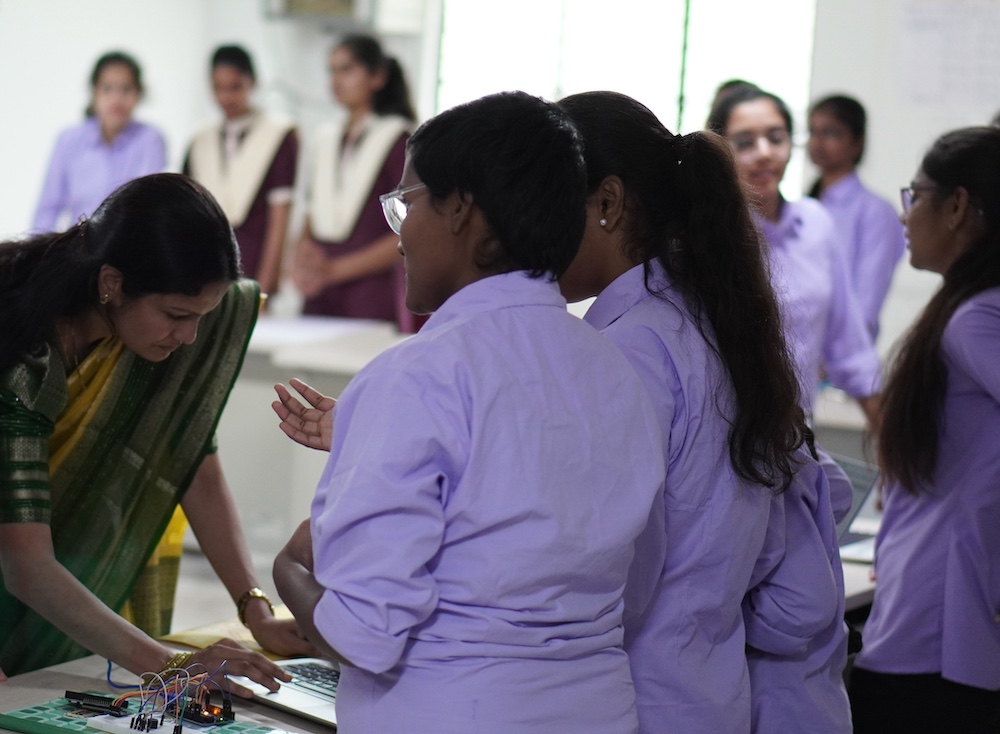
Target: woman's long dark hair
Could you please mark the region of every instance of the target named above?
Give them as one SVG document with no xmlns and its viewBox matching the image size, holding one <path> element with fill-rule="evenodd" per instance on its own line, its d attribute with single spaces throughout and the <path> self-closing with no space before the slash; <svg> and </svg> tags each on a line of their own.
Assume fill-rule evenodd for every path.
<svg viewBox="0 0 1000 734">
<path fill-rule="evenodd" d="M 683 304 L 710 347 L 718 354 L 731 380 L 736 398 L 733 415 L 723 415 L 730 424 L 729 453 L 734 470 L 744 479 L 774 488 L 786 488 L 795 470 L 793 454 L 809 436 L 799 402 L 799 390 L 781 326 L 779 306 L 770 284 L 763 244 L 739 181 L 728 144 L 714 132 L 696 132 L 682 137 L 671 134 L 647 108 L 627 96 L 610 92 L 595 92 L 570 96 L 559 103 L 571 116 L 584 136 L 589 189 L 592 193 L 607 176 L 618 176 L 625 186 L 626 238 L 632 260 L 646 262 L 646 282 L 649 289 L 650 261 L 656 258 L 685 298 Z"/>
<path fill-rule="evenodd" d="M 960 305 L 982 291 L 1000 286 L 1000 128 L 972 127 L 949 132 L 938 139 L 923 159 L 920 169 L 939 189 L 932 194 L 938 203 L 961 186 L 969 192 L 971 207 L 982 211 L 986 227 L 985 234 L 958 257 L 945 274 L 942 286 L 932 298 L 914 326 L 901 342 L 893 359 L 883 397 L 881 422 L 878 437 L 879 462 L 885 475 L 896 480 L 909 491 L 916 493 L 921 484 L 932 480 L 937 464 L 943 404 L 947 385 L 947 372 L 941 353 L 942 335 L 950 319 Z"/>
<path fill-rule="evenodd" d="M 379 115 L 399 115 L 411 121 L 417 119 L 413 108 L 407 83 L 401 67 L 396 59 L 385 54 L 377 40 L 367 35 L 348 35 L 337 44 L 337 48 L 346 48 L 358 62 L 362 64 L 371 73 L 386 72 L 386 84 L 375 93 L 373 104 L 374 112 Z"/>
<path fill-rule="evenodd" d="M 218 204 L 204 188 L 184 175 L 164 173 L 135 179 L 113 192 L 90 218 L 61 233 L 39 234 L 24 240 L 0 243 L 0 344 L 0 369 L 15 363 L 55 336 L 56 322 L 62 318 L 74 316 L 98 305 L 98 276 L 103 265 L 110 265 L 122 273 L 122 293 L 131 299 L 155 293 L 197 295 L 207 284 L 234 281 L 240 275 L 239 252 L 230 225 Z"/>
</svg>

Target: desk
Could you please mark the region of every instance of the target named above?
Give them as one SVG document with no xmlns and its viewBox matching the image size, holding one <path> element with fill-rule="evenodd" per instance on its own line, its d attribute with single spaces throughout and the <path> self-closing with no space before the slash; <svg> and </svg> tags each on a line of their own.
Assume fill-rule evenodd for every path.
<svg viewBox="0 0 1000 734">
<path fill-rule="evenodd" d="M 102 658 L 92 656 L 12 677 L 5 683 L 0 683 L 0 712 L 36 705 L 61 697 L 66 690 L 112 692 L 105 679 L 107 662 Z M 275 729 L 310 734 L 330 734 L 331 728 L 241 699 L 233 698 L 233 704 L 237 719 L 271 727 Z M 124 681 L 138 680 L 133 676 L 120 670 L 114 674 Z"/>
</svg>

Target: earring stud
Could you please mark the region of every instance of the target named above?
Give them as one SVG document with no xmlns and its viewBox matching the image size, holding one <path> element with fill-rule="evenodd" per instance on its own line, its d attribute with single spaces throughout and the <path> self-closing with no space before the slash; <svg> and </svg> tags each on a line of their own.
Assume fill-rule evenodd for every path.
<svg viewBox="0 0 1000 734">
<path fill-rule="evenodd" d="M 604 227 L 605 226 L 607 225 L 607 219 L 605 218 L 601 218 L 599 221 L 600 226 Z"/>
<path fill-rule="evenodd" d="M 106 305 L 109 301 L 111 296 L 107 293 L 105 293 L 100 296 L 99 301 L 101 305 Z"/>
</svg>

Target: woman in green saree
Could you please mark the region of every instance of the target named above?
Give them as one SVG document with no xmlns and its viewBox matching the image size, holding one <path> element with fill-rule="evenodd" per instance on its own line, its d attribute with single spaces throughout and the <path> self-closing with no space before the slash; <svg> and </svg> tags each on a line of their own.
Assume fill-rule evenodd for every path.
<svg viewBox="0 0 1000 734">
<path fill-rule="evenodd" d="M 211 564 L 239 607 L 240 616 L 263 647 L 282 654 L 303 654 L 312 650 L 292 621 L 277 621 L 258 586 L 234 505 L 215 452 L 214 430 L 241 363 L 260 303 L 258 285 L 239 278 L 239 255 L 231 228 L 215 200 L 199 185 L 179 174 L 156 174 L 131 181 L 113 193 L 90 219 L 62 232 L 0 244 L 0 509 L 0 668 L 10 676 L 95 652 L 138 674 L 163 670 L 173 652 L 152 638 L 168 632 L 182 523 L 174 515 L 180 505 Z M 188 664 L 200 663 L 212 672 L 225 660 L 227 673 L 244 675 L 273 689 L 288 677 L 264 657 L 227 640 L 195 653 Z"/>
</svg>

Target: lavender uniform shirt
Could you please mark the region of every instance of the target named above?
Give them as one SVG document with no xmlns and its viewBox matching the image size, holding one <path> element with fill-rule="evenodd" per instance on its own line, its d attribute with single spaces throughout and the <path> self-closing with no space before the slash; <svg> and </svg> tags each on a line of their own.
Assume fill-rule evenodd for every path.
<svg viewBox="0 0 1000 734">
<path fill-rule="evenodd" d="M 877 581 L 872 611 L 864 630 L 864 646 L 855 663 L 858 667 L 886 674 L 938 673 L 949 681 L 990 690 L 1000 690 L 1000 408 L 1000 287 L 973 296 L 956 310 L 945 328 L 940 346 L 948 376 L 939 427 L 938 458 L 933 480 L 912 494 L 891 480 L 884 489 L 884 514 L 876 544 Z"/>
<path fill-rule="evenodd" d="M 727 415 L 732 413 L 735 396 L 726 370 L 690 317 L 687 306 L 658 263 L 653 263 L 650 284 L 659 294 L 654 296 L 645 286 L 642 264 L 624 273 L 600 293 L 584 318 L 621 349 L 644 382 L 664 439 L 658 448 L 666 462 L 665 508 L 666 558 L 660 569 L 653 599 L 644 615 L 626 621 L 625 649 L 629 654 L 637 695 L 640 731 L 649 734 L 667 731 L 720 734 L 750 731 L 750 682 L 747 669 L 741 603 L 765 537 L 771 496 L 768 490 L 737 477 L 729 458 Z"/>
<path fill-rule="evenodd" d="M 813 409 L 822 367 L 832 384 L 857 399 L 878 393 L 881 387 L 879 360 L 853 292 L 831 218 L 820 203 L 810 197 L 793 202 L 783 202 L 780 219 L 776 224 L 757 215 L 757 221 L 769 245 L 772 283 L 781 306 L 785 333 L 799 379 L 804 409 L 810 414 Z"/>
<path fill-rule="evenodd" d="M 71 227 L 80 217 L 89 217 L 110 193 L 125 183 L 141 176 L 163 171 L 166 165 L 164 140 L 162 134 L 152 126 L 134 121 L 129 122 L 110 145 L 103 138 L 98 120 L 92 116 L 80 124 L 64 130 L 59 136 L 51 157 L 38 204 L 33 219 L 32 229 L 38 233 Z"/>
<path fill-rule="evenodd" d="M 836 524 L 850 510 L 852 491 L 849 479 L 831 458 L 820 451 L 821 462 L 816 462 L 801 449 L 798 458 L 801 464 L 790 487 L 774 499 L 768 535 L 743 606 L 752 696 L 752 731 L 761 734 L 796 731 L 805 734 L 849 734 L 852 730 L 850 708 L 842 675 L 847 661 L 847 630 L 843 618 L 845 606 L 843 572 L 840 560 Z"/>
<path fill-rule="evenodd" d="M 640 380 L 616 347 L 568 311 L 555 283 L 516 272 L 475 281 L 449 298 L 416 335 L 378 356 L 354 378 L 337 403 L 333 447 L 313 501 L 311 519 L 316 578 L 326 590 L 314 610 L 314 622 L 325 639 L 355 665 L 342 667 L 337 717 L 344 732 L 434 731 L 458 734 L 526 732 L 636 732 L 635 694 L 622 641 L 623 593 L 631 572 L 635 585 L 651 587 L 653 581 L 635 581 L 634 546 L 643 533 L 661 540 L 663 467 L 659 428 Z M 651 570 L 662 565 L 662 549 L 643 548 Z"/>
<path fill-rule="evenodd" d="M 864 187 L 857 174 L 852 173 L 823 190 L 820 200 L 832 217 L 848 268 L 851 285 L 860 308 L 870 337 L 874 343 L 879 331 L 879 316 L 897 265 L 905 251 L 905 236 L 903 227 L 893 206 Z"/>
</svg>

